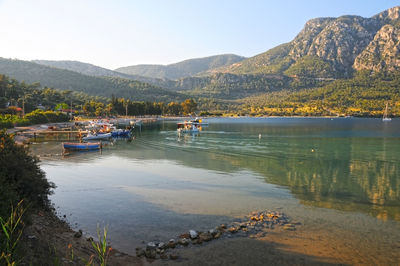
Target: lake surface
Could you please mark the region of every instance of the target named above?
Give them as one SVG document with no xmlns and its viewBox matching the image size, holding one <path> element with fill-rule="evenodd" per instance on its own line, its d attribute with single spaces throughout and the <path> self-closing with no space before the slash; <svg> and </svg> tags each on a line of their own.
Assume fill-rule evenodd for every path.
<svg viewBox="0 0 400 266">
<path fill-rule="evenodd" d="M 360 241 L 381 247 L 397 245 L 400 238 L 400 120 L 395 119 L 390 122 L 383 122 L 379 119 L 333 118 L 216 118 L 207 120 L 210 124 L 197 135 L 178 136 L 176 132 L 176 122 L 162 122 L 144 127 L 141 133 L 137 132 L 135 140 L 130 143 L 119 141 L 100 152 L 79 153 L 64 157 L 52 157 L 42 159 L 41 167 L 57 186 L 51 199 L 60 215 L 66 214 L 68 223 L 95 236 L 97 224 L 109 226 L 109 237 L 113 246 L 131 254 L 142 241 L 160 240 L 166 241 L 190 229 L 205 230 L 230 221 L 256 210 L 279 210 L 310 228 L 314 226 L 338 233 L 338 237 L 351 237 L 350 241 Z M 60 142 L 51 141 L 31 146 L 35 154 L 62 152 Z"/>
</svg>

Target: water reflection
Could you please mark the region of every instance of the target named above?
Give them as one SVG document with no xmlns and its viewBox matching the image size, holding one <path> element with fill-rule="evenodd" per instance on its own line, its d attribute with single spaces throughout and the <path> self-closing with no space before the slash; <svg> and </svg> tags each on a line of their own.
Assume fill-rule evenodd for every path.
<svg viewBox="0 0 400 266">
<path fill-rule="evenodd" d="M 226 119 L 210 121 L 210 126 L 198 134 L 177 136 L 174 123 L 165 122 L 146 129 L 131 143 L 118 143 L 103 150 L 103 154 L 78 154 L 65 158 L 65 162 L 76 164 L 89 164 L 98 160 L 107 161 L 108 156 L 115 156 L 134 161 L 172 161 L 176 164 L 195 169 L 200 169 L 227 174 L 250 171 L 263 178 L 265 182 L 287 187 L 296 198 L 306 205 L 356 212 L 363 212 L 384 220 L 389 219 L 400 220 L 400 123 L 395 119 L 389 124 L 376 119 L 304 119 Z M 130 187 L 126 190 L 154 199 L 154 194 L 168 195 L 166 188 L 157 190 Z M 50 143 L 40 148 L 50 148 L 57 143 Z M 243 186 L 249 181 L 244 179 Z M 247 178 L 251 175 L 247 174 L 242 177 Z"/>
</svg>

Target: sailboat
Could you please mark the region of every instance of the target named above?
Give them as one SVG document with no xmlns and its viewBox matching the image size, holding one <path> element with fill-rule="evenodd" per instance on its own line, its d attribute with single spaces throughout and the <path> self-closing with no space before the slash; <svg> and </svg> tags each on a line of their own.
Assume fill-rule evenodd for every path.
<svg viewBox="0 0 400 266">
<path fill-rule="evenodd" d="M 388 102 L 386 102 L 386 105 L 384 113 L 382 120 L 383 121 L 390 121 L 393 120 L 389 117 L 388 116 Z"/>
</svg>

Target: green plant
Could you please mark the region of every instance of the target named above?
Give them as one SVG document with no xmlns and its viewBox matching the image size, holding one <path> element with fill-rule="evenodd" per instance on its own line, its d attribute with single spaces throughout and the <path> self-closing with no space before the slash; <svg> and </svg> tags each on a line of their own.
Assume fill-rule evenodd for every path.
<svg viewBox="0 0 400 266">
<path fill-rule="evenodd" d="M 108 227 L 104 227 L 102 235 L 100 232 L 99 225 L 97 228 L 97 233 L 99 241 L 97 242 L 91 241 L 91 243 L 98 257 L 101 266 L 106 266 L 107 261 L 109 254 L 112 249 L 111 247 L 107 248 L 107 237 Z"/>
<path fill-rule="evenodd" d="M 11 211 L 10 215 L 6 221 L 0 216 L 0 223 L 2 231 L 2 235 L 4 235 L 4 239 L 1 244 L 1 252 L 0 261 L 3 260 L 5 261 L 7 265 L 17 265 L 16 251 L 18 244 L 23 232 L 24 224 L 22 218 L 26 210 L 23 206 L 23 201 L 21 200 L 15 208 L 11 205 Z"/>
</svg>

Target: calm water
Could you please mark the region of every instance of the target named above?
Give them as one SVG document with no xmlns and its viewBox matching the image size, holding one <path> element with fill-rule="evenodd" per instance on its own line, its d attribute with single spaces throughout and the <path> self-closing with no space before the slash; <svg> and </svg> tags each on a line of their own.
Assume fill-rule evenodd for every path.
<svg viewBox="0 0 400 266">
<path fill-rule="evenodd" d="M 146 127 L 131 144 L 120 141 L 98 153 L 79 153 L 64 158 L 58 157 L 42 159 L 42 168 L 57 186 L 51 199 L 60 214 L 65 214 L 72 225 L 94 235 L 97 224 L 109 226 L 111 243 L 116 247 L 130 254 L 141 241 L 160 240 L 165 241 L 189 229 L 205 230 L 229 221 L 255 210 L 268 209 L 278 209 L 306 225 L 323 225 L 328 230 L 357 233 L 356 237 L 374 243 L 382 241 L 389 245 L 400 239 L 400 120 L 383 123 L 380 119 L 327 118 L 231 118 L 206 120 L 211 124 L 198 135 L 177 136 L 175 122 L 165 122 Z M 55 141 L 31 146 L 35 153 L 60 153 L 60 144 Z"/>
</svg>

